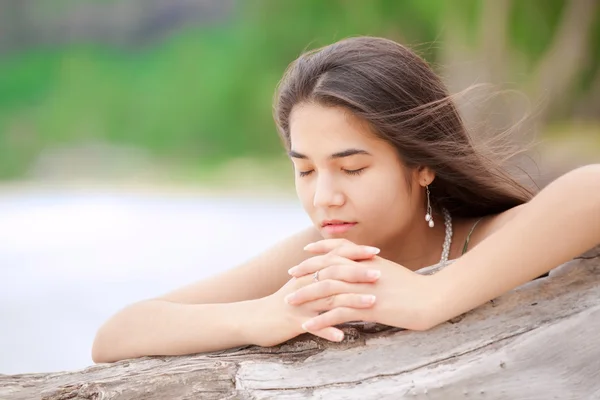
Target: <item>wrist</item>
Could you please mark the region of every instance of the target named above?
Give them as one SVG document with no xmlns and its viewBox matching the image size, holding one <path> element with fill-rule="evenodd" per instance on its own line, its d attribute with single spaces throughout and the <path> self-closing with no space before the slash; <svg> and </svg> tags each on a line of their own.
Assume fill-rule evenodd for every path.
<svg viewBox="0 0 600 400">
<path fill-rule="evenodd" d="M 238 325 L 237 329 L 240 335 L 247 344 L 268 347 L 269 343 L 268 335 L 274 328 L 272 326 L 273 314 L 270 310 L 269 296 L 257 299 L 244 301 L 240 310 L 238 317 Z"/>
<path fill-rule="evenodd" d="M 230 314 L 231 322 L 233 329 L 240 338 L 244 344 L 251 345 L 256 345 L 256 339 L 258 336 L 257 328 L 260 317 L 259 315 L 261 306 L 261 303 L 258 298 L 257 300 L 247 300 L 234 303 L 236 308 L 236 312 Z"/>
<path fill-rule="evenodd" d="M 428 330 L 444 322 L 453 317 L 449 312 L 452 300 L 447 293 L 447 288 L 444 284 L 443 278 L 442 280 L 437 272 L 436 274 L 424 276 L 426 289 L 423 293 L 427 293 L 427 297 L 424 301 L 421 313 L 423 317 L 421 322 L 422 330 Z"/>
<path fill-rule="evenodd" d="M 422 275 L 414 273 L 416 279 L 411 282 L 412 289 L 409 294 L 396 291 L 392 294 L 383 292 L 382 297 L 383 301 L 377 301 L 375 305 L 375 319 L 372 321 L 388 325 L 416 331 L 424 331 L 429 329 L 434 326 L 436 308 L 439 301 L 435 287 L 436 282 L 432 279 L 433 275 Z"/>
</svg>

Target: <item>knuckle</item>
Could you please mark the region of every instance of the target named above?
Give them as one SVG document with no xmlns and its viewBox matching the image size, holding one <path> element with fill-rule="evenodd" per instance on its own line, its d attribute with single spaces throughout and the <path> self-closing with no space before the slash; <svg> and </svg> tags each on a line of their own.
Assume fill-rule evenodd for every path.
<svg viewBox="0 0 600 400">
<path fill-rule="evenodd" d="M 314 270 L 316 269 L 314 268 L 318 266 L 323 262 L 324 256 L 322 255 L 317 255 L 319 256 L 314 256 L 304 261 L 305 268 L 305 272 L 310 272 Z"/>
<path fill-rule="evenodd" d="M 336 248 L 335 251 L 336 256 L 342 256 L 346 255 L 350 252 L 350 248 L 348 246 L 344 245 L 341 246 Z"/>
<path fill-rule="evenodd" d="M 336 261 L 334 260 L 337 260 L 338 255 L 332 252 L 331 252 L 324 256 L 324 262 L 329 265 L 330 265 Z"/>
<path fill-rule="evenodd" d="M 329 279 L 327 279 L 322 281 L 321 282 L 321 290 L 326 293 L 331 292 L 333 289 L 334 285 L 334 281 Z"/>
<path fill-rule="evenodd" d="M 334 279 L 327 279 L 323 281 L 322 282 L 322 287 L 321 285 L 322 294 L 325 295 L 338 294 L 343 293 L 343 284 L 341 281 Z"/>
<path fill-rule="evenodd" d="M 335 306 L 336 301 L 336 297 L 337 296 L 333 295 L 325 298 L 325 302 L 326 306 L 332 308 Z"/>
<path fill-rule="evenodd" d="M 343 274 L 344 275 L 340 278 L 347 282 L 359 282 L 361 281 L 359 272 L 358 272 L 356 268 L 344 268 Z"/>
<path fill-rule="evenodd" d="M 334 264 L 327 268 L 328 270 L 328 277 L 332 278 L 333 279 L 340 278 L 343 271 L 342 270 L 341 266 L 338 264 Z"/>
<path fill-rule="evenodd" d="M 331 255 L 336 255 L 340 254 L 341 248 L 340 246 L 337 246 L 327 253 Z"/>
<path fill-rule="evenodd" d="M 337 264 L 331 267 L 330 277 L 339 280 L 347 282 L 354 282 L 359 273 L 356 267 L 348 265 L 341 264 Z"/>
<path fill-rule="evenodd" d="M 353 251 L 356 247 L 356 245 L 349 241 L 345 241 L 339 248 L 344 251 L 346 252 Z"/>
</svg>

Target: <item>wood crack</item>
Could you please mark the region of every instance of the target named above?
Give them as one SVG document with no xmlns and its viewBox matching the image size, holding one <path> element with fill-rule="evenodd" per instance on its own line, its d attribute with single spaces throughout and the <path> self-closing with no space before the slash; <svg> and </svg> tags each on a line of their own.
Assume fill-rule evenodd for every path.
<svg viewBox="0 0 600 400">
<path fill-rule="evenodd" d="M 518 331 L 504 337 L 484 343 L 480 346 L 475 347 L 463 352 L 457 353 L 450 356 L 416 366 L 412 368 L 392 373 L 382 373 L 358 380 L 353 380 L 328 384 L 290 388 L 280 387 L 266 388 L 258 389 L 265 392 L 284 391 L 297 391 L 325 389 L 329 388 L 353 386 L 384 378 L 396 377 L 408 374 L 427 368 L 435 366 L 476 353 L 504 342 L 508 342 L 515 338 L 534 331 L 547 328 L 547 327 L 581 313 L 581 311 L 577 311 L 563 316 L 559 318 L 544 320 L 539 324 L 530 328 Z M 501 368 L 505 368 L 501 365 L 497 365 Z"/>
</svg>

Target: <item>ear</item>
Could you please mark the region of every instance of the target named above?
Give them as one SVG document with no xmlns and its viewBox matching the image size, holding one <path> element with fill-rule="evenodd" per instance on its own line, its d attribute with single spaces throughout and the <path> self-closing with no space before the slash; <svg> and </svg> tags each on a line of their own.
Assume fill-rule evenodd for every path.
<svg viewBox="0 0 600 400">
<path fill-rule="evenodd" d="M 421 166 L 416 169 L 416 179 L 420 186 L 424 187 L 430 184 L 434 181 L 435 177 L 435 172 L 430 168 L 425 166 Z"/>
</svg>

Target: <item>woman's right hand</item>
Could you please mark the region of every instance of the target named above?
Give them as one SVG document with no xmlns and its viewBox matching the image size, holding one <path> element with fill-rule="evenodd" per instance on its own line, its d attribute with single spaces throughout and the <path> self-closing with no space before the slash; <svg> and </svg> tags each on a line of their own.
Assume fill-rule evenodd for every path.
<svg viewBox="0 0 600 400">
<path fill-rule="evenodd" d="M 314 275 L 308 275 L 297 278 L 292 277 L 283 287 L 273 294 L 261 299 L 260 324 L 254 331 L 256 332 L 254 344 L 264 347 L 270 347 L 284 342 L 305 332 L 301 327 L 304 322 L 324 312 L 338 307 L 369 308 L 375 304 L 375 297 L 358 293 L 348 293 L 315 300 L 301 305 L 289 305 L 285 297 L 301 288 L 314 283 Z M 374 277 L 368 273 L 369 269 L 359 263 L 363 260 L 372 259 L 376 254 L 369 247 L 353 245 L 354 246 L 341 246 L 328 253 L 334 264 L 337 258 L 340 264 L 352 264 L 350 269 L 347 265 L 338 271 L 344 271 L 343 277 L 332 269 L 331 276 L 320 276 L 319 280 L 339 280 L 354 283 L 362 283 L 369 285 L 377 281 L 378 277 Z M 313 334 L 331 341 L 342 341 L 343 333 L 339 328 L 329 327 Z"/>
</svg>

